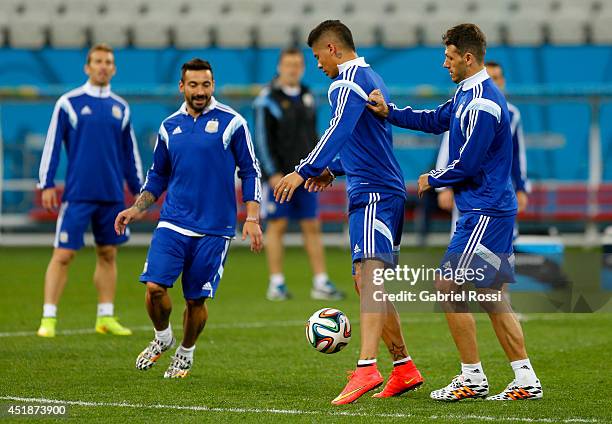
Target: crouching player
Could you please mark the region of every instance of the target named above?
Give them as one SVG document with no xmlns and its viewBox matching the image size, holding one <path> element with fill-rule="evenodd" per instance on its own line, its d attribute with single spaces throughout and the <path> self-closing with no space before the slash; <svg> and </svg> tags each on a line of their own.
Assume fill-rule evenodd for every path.
<svg viewBox="0 0 612 424">
<path fill-rule="evenodd" d="M 183 340 L 164 375 L 165 378 L 185 378 L 192 368 L 195 343 L 207 320 L 206 299 L 214 297 L 223 272 L 230 242 L 235 233 L 236 207 L 234 176 L 237 167 L 242 183 L 243 199 L 247 208 L 247 217 L 241 238 L 250 237 L 252 251 L 259 252 L 263 246 L 262 234 L 259 224 L 259 204 L 261 197 L 260 172 L 245 119 L 231 108 L 216 101 L 214 97 L 214 81 L 212 69 L 209 63 L 200 59 L 193 59 L 183 65 L 179 87 L 185 101 L 181 108 L 162 122 L 154 151 L 154 159 L 139 197 L 132 207 L 121 212 L 116 218 L 115 228 L 118 233 L 123 233 L 127 225 L 150 206 L 167 190 L 167 195 L 162 207 L 159 222 L 154 233 L 140 281 L 146 284 L 146 307 L 155 329 L 155 339 L 137 356 L 136 367 L 142 371 L 151 368 L 163 353 L 175 345 L 175 341 L 169 321 L 172 305 L 167 291 L 182 272 L 183 293 L 186 303 L 183 325 Z"/>
</svg>

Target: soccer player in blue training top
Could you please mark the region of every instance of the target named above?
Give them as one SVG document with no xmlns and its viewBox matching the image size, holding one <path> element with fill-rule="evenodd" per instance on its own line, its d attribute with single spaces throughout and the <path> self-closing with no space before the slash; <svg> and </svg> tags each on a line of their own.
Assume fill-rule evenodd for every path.
<svg viewBox="0 0 612 424">
<path fill-rule="evenodd" d="M 331 183 L 335 175 L 346 174 L 349 203 L 349 228 L 355 284 L 360 296 L 361 350 L 356 370 L 352 372 L 345 389 L 331 402 L 336 405 L 351 403 L 367 392 L 381 385 L 384 380 L 377 368 L 376 360 L 379 342 L 382 337 L 393 359 L 394 369 L 384 389 L 374 397 L 396 396 L 418 387 L 423 381 L 406 348 L 397 311 L 391 302 L 374 302 L 374 292 L 381 289 L 374 284 L 373 276 L 385 268 L 396 264 L 402 231 L 406 194 L 402 172 L 393 153 L 391 126 L 366 108 L 367 93 L 380 86 L 387 93 L 382 80 L 361 57 L 357 57 L 351 31 L 338 20 L 328 20 L 318 25 L 309 35 L 308 42 L 321 70 L 334 80 L 327 93 L 334 113 L 329 127 L 310 154 L 296 166 L 296 171 L 285 176 L 275 187 L 275 198 L 281 202 L 290 200 L 295 190 L 304 183 L 308 190 L 320 190 Z"/>
<path fill-rule="evenodd" d="M 507 101 L 513 145 L 513 155 L 511 171 L 511 177 L 515 190 L 518 206 L 518 214 L 527 209 L 528 199 L 528 194 L 531 189 L 531 185 L 527 177 L 527 165 L 525 147 L 525 142 L 520 111 L 517 107 Z M 451 236 L 454 231 L 459 214 L 453 199 L 453 188 L 436 188 L 438 195 L 438 205 L 441 209 L 452 212 Z M 505 90 L 506 82 L 502 66 L 498 62 L 490 61 L 486 61 L 485 67 L 490 77 L 502 92 Z M 436 164 L 437 169 L 445 168 L 448 164 L 449 160 L 449 143 L 448 145 L 449 131 L 444 133 L 440 147 Z M 519 232 L 515 231 L 515 238 Z"/>
<path fill-rule="evenodd" d="M 137 357 L 136 368 L 146 370 L 152 367 L 161 355 L 176 343 L 169 321 L 172 305 L 167 291 L 182 272 L 182 287 L 186 305 L 183 324 L 183 340 L 164 375 L 165 378 L 185 378 L 192 368 L 196 341 L 206 322 L 208 314 L 205 299 L 214 297 L 222 276 L 230 242 L 236 231 L 236 201 L 234 178 L 236 167 L 242 182 L 243 200 L 246 204 L 247 216 L 241 238 L 250 237 L 252 251 L 259 252 L 263 246 L 262 234 L 259 224 L 259 203 L 261 199 L 260 171 L 246 121 L 233 109 L 215 100 L 213 72 L 210 63 L 196 58 L 182 65 L 182 72 L 179 88 L 186 100 L 180 108 L 162 122 L 154 151 L 154 159 L 139 197 L 132 207 L 121 212 L 116 218 L 115 227 L 117 233 L 123 233 L 127 225 L 150 206 L 167 190 L 158 225 L 154 233 L 140 281 L 146 284 L 146 307 L 155 329 L 155 338 Z"/>
<path fill-rule="evenodd" d="M 98 294 L 98 316 L 95 327 L 96 332 L 104 334 L 130 335 L 131 331 L 120 324 L 114 315 L 114 301 L 117 279 L 116 257 L 118 245 L 127 241 L 129 233 L 117 235 L 113 228 L 114 218 L 124 207 L 124 179 L 128 184 L 129 189 L 134 195 L 139 192 L 142 181 L 142 167 L 136 141 L 130 119 L 130 110 L 126 101 L 112 92 L 109 84 L 116 71 L 113 51 L 109 45 L 97 44 L 89 50 L 84 70 L 89 79 L 84 85 L 61 96 L 55 106 L 48 131 L 40 165 L 38 186 L 42 191 L 42 204 L 47 210 L 58 208 L 58 198 L 54 181 L 59 163 L 62 141 L 65 146 L 68 159 L 64 192 L 57 222 L 53 253 L 45 275 L 43 316 L 37 335 L 43 337 L 54 337 L 56 333 L 56 320 L 57 306 L 68 278 L 68 269 L 77 252 L 84 244 L 84 234 L 91 221 L 95 241 L 97 261 L 93 278 Z"/>
<path fill-rule="evenodd" d="M 490 296 L 481 298 L 480 304 L 488 314 L 499 341 L 506 354 L 516 377 L 499 395 L 487 397 L 490 400 L 508 400 L 537 399 L 542 397 L 542 387 L 528 359 L 521 327 L 507 300 L 500 294 L 502 284 L 514 282 L 512 241 L 517 202 L 510 176 L 513 157 L 510 118 L 504 96 L 487 74 L 484 64 L 486 45 L 485 35 L 475 24 L 460 24 L 448 30 L 443 38 L 446 47 L 444 66 L 458 87 L 454 96 L 435 110 L 398 109 L 392 104 L 387 105 L 380 90 L 373 91 L 368 98 L 374 103 L 370 108 L 393 124 L 401 127 L 438 134 L 449 131 L 449 163 L 447 167 L 421 175 L 418 181 L 418 195 L 436 187 L 453 187 L 456 203 L 461 216 L 440 267 L 445 274 L 435 283 L 441 295 L 457 294 L 462 292 L 464 282 L 473 281 L 479 295 Z M 462 372 L 446 387 L 430 392 L 434 400 L 448 401 L 486 397 L 489 391 L 488 382 L 481 364 L 477 346 L 475 322 L 466 302 L 459 297 L 446 296 L 441 303 L 452 335 L 460 355 Z"/>
</svg>

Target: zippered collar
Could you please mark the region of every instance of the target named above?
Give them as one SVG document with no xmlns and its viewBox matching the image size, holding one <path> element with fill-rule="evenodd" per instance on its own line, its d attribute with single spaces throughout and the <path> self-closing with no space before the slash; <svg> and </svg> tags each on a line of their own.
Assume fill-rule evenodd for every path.
<svg viewBox="0 0 612 424">
<path fill-rule="evenodd" d="M 86 94 L 93 97 L 104 98 L 109 97 L 111 93 L 111 88 L 110 84 L 103 86 L 98 86 L 91 84 L 89 80 L 83 85 L 83 89 Z"/>
</svg>

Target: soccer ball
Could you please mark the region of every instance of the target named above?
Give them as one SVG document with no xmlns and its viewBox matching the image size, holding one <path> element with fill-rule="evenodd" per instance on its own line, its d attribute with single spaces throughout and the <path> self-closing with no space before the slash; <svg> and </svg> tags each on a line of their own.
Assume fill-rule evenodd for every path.
<svg viewBox="0 0 612 424">
<path fill-rule="evenodd" d="M 330 308 L 324 308 L 315 312 L 308 320 L 306 324 L 306 336 L 309 343 L 320 352 L 328 354 L 335 353 L 343 349 L 349 343 L 351 336 L 351 325 L 346 315 L 342 312 L 336 309 Z"/>
</svg>

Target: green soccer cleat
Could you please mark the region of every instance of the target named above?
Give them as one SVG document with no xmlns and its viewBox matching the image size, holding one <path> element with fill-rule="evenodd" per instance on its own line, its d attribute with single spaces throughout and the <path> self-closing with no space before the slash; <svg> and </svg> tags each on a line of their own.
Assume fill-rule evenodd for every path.
<svg viewBox="0 0 612 424">
<path fill-rule="evenodd" d="M 57 318 L 42 318 L 40 326 L 36 334 L 41 337 L 51 338 L 55 337 L 56 333 L 56 324 Z"/>
<path fill-rule="evenodd" d="M 103 316 L 97 318 L 96 322 L 95 331 L 101 334 L 109 334 L 121 336 L 127 336 L 132 335 L 132 331 L 119 323 L 117 317 L 109 316 Z"/>
</svg>

